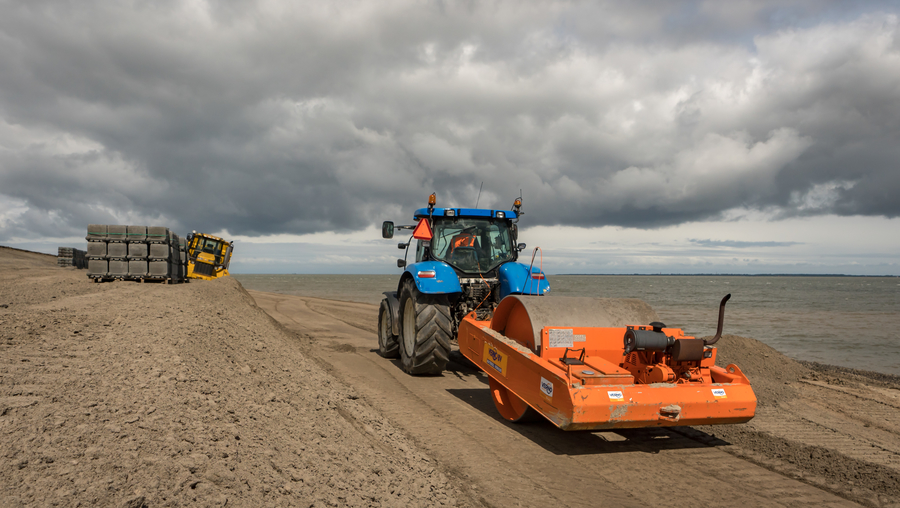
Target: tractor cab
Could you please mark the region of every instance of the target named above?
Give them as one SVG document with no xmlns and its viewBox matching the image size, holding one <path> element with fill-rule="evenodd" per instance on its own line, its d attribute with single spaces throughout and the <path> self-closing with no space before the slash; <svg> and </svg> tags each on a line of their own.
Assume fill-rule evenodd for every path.
<svg viewBox="0 0 900 508">
<path fill-rule="evenodd" d="M 433 235 L 431 240 L 418 240 L 416 251 L 416 262 L 432 260 L 444 262 L 454 268 L 461 275 L 483 275 L 491 272 L 504 263 L 516 260 L 518 252 L 514 243 L 513 226 L 509 219 L 498 219 L 494 217 L 478 217 L 466 216 L 467 209 L 450 210 L 461 214 L 459 215 L 433 217 Z"/>
</svg>

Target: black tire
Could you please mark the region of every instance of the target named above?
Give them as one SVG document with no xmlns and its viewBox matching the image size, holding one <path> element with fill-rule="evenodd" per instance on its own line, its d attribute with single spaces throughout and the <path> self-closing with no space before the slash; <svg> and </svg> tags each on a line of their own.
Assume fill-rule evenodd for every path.
<svg viewBox="0 0 900 508">
<path fill-rule="evenodd" d="M 446 295 L 429 295 L 420 293 L 411 279 L 402 288 L 400 302 L 400 348 L 403 370 L 412 375 L 438 375 L 444 370 L 449 359 L 451 332 L 451 318 L 449 302 Z"/>
<path fill-rule="evenodd" d="M 400 356 L 400 346 L 398 336 L 393 335 L 391 313 L 390 307 L 386 299 L 381 302 L 378 319 L 378 334 L 379 354 L 385 358 L 396 358 Z"/>
</svg>

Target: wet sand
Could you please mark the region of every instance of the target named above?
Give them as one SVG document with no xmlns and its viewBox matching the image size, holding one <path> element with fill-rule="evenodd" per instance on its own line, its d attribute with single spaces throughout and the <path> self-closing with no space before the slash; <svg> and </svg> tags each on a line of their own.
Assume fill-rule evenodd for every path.
<svg viewBox="0 0 900 508">
<path fill-rule="evenodd" d="M 0 487 L 4 506 L 100 505 L 107 506 L 644 506 L 677 502 L 703 506 L 900 506 L 900 383 L 896 378 L 799 363 L 752 339 L 727 335 L 719 343 L 720 363 L 736 362 L 750 378 L 761 403 L 756 418 L 746 425 L 564 434 L 546 422 L 515 426 L 499 419 L 489 399 L 485 376 L 458 359 L 442 377 L 412 378 L 375 352 L 376 305 L 244 291 L 234 279 L 176 285 L 89 282 L 83 271 L 55 267 L 55 257 L 0 248 Z"/>
</svg>

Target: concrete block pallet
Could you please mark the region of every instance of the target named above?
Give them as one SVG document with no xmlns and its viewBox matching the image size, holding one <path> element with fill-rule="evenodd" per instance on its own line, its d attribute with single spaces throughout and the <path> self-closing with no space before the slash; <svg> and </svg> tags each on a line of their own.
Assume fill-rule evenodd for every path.
<svg viewBox="0 0 900 508">
<path fill-rule="evenodd" d="M 87 276 L 96 282 L 119 280 L 128 280 L 144 282 L 152 281 L 165 283 L 186 282 L 186 253 L 182 253 L 185 241 L 167 227 L 134 225 L 92 225 L 88 226 L 86 239 L 88 243 L 87 252 L 81 250 L 83 266 L 88 269 Z"/>
<path fill-rule="evenodd" d="M 58 266 L 65 267 L 74 267 L 78 269 L 82 269 L 87 267 L 87 261 L 86 252 L 75 248 L 65 247 L 59 247 L 57 260 Z"/>
</svg>

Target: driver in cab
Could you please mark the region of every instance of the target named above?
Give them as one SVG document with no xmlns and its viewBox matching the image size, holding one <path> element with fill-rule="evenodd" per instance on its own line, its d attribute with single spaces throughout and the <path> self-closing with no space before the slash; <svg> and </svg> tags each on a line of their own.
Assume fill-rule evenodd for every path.
<svg viewBox="0 0 900 508">
<path fill-rule="evenodd" d="M 455 250 L 459 247 L 475 247 L 476 236 L 474 228 L 464 230 L 453 237 L 450 243 L 450 254 L 452 255 Z"/>
</svg>

